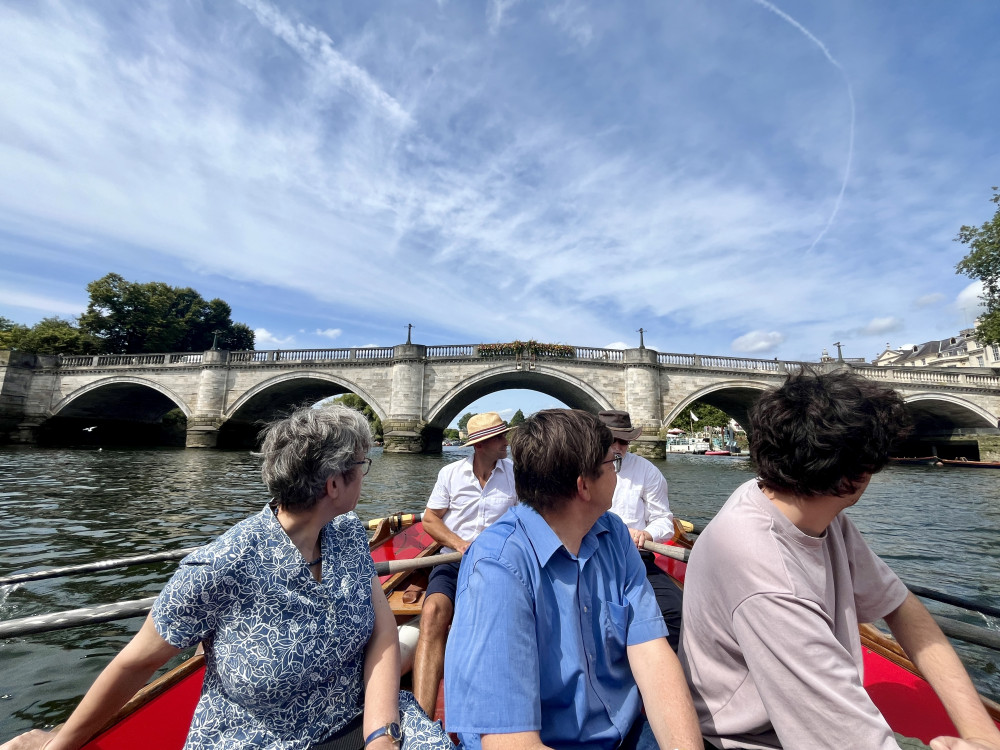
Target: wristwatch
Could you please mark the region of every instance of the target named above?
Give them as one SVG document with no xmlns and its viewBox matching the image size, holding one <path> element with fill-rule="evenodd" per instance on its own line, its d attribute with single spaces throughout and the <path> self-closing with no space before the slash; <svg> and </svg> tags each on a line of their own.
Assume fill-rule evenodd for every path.
<svg viewBox="0 0 1000 750">
<path fill-rule="evenodd" d="M 388 735 L 394 742 L 398 744 L 402 742 L 403 736 L 401 728 L 398 723 L 391 722 L 373 731 L 364 741 L 364 746 L 366 747 L 375 740 L 384 735 Z"/>
</svg>

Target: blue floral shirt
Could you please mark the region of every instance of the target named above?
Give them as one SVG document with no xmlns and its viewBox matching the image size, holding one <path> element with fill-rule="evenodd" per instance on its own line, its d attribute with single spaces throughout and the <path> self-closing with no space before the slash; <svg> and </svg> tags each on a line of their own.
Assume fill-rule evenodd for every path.
<svg viewBox="0 0 1000 750">
<path fill-rule="evenodd" d="M 361 705 L 364 650 L 375 626 L 370 584 L 375 572 L 364 527 L 354 512 L 339 516 L 322 529 L 322 582 L 318 582 L 268 506 L 262 512 L 236 525 L 212 543 L 185 557 L 155 602 L 151 614 L 158 633 L 171 645 L 183 649 L 204 641 L 206 661 L 205 682 L 184 748 L 228 748 L 245 747 L 303 749 L 327 737 L 358 713 Z"/>
</svg>

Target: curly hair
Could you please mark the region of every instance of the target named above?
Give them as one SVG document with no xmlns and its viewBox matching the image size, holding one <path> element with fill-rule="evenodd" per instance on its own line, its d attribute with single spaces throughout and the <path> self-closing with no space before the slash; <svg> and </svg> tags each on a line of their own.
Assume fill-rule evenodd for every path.
<svg viewBox="0 0 1000 750">
<path fill-rule="evenodd" d="M 781 387 L 764 393 L 750 410 L 750 454 L 762 484 L 770 489 L 805 497 L 827 495 L 842 496 L 851 494 L 866 475 L 878 472 L 887 464 L 892 446 L 906 431 L 907 421 L 903 399 L 894 391 L 849 372 L 820 374 L 804 371 L 790 377 Z"/>
<path fill-rule="evenodd" d="M 357 469 L 352 463 L 358 453 L 366 453 L 371 448 L 372 440 L 370 427 L 366 419 L 360 412 L 342 405 L 336 404 L 320 408 L 304 407 L 297 409 L 288 416 L 270 423 L 261 431 L 262 445 L 258 456 L 262 457 L 262 477 L 275 502 L 284 509 L 297 511 L 310 509 L 322 495 L 327 479 Z"/>
<path fill-rule="evenodd" d="M 550 409 L 537 412 L 510 433 L 510 444 L 514 470 L 515 488 L 519 500 L 540 513 L 560 507 L 563 501 L 573 496 L 576 491 L 578 477 L 594 478 L 600 474 L 602 462 L 612 443 L 612 433 L 597 416 L 582 410 Z"/>
</svg>

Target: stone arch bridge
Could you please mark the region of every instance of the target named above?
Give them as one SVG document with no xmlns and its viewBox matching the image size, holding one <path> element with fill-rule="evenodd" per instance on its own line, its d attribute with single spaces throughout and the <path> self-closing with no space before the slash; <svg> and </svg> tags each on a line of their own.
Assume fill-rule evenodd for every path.
<svg viewBox="0 0 1000 750">
<path fill-rule="evenodd" d="M 589 410 L 626 409 L 644 429 L 637 448 L 646 455 L 663 456 L 665 426 L 697 400 L 714 405 L 745 425 L 749 408 L 761 391 L 777 384 L 804 365 L 798 362 L 659 352 L 645 348 L 619 350 L 582 347 L 553 347 L 551 352 L 530 354 L 474 345 L 429 346 L 406 344 L 393 347 L 327 349 L 80 356 L 35 356 L 17 352 L 0 352 L 0 439 L 31 443 L 52 420 L 110 420 L 154 424 L 172 409 L 180 409 L 187 418 L 187 447 L 244 445 L 262 421 L 291 406 L 351 391 L 368 402 L 384 423 L 387 452 L 439 451 L 443 429 L 471 402 L 490 393 L 515 387 L 543 392 L 571 406 Z M 864 377 L 886 382 L 903 394 L 917 426 L 908 455 L 918 455 L 932 447 L 985 459 L 1000 460 L 1000 378 L 991 371 L 936 368 L 889 368 L 838 362 L 807 364 L 811 368 L 850 367 Z"/>
</svg>

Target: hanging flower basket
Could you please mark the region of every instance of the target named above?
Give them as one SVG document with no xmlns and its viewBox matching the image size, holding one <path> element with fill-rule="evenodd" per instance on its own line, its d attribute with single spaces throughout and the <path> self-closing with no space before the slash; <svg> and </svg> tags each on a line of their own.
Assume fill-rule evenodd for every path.
<svg viewBox="0 0 1000 750">
<path fill-rule="evenodd" d="M 576 354 L 575 347 L 569 345 L 540 343 L 534 340 L 522 341 L 516 340 L 512 342 L 503 343 L 483 344 L 476 345 L 479 358 L 491 358 L 514 357 L 521 355 L 532 355 L 536 357 L 561 358 L 575 358 Z"/>
</svg>

